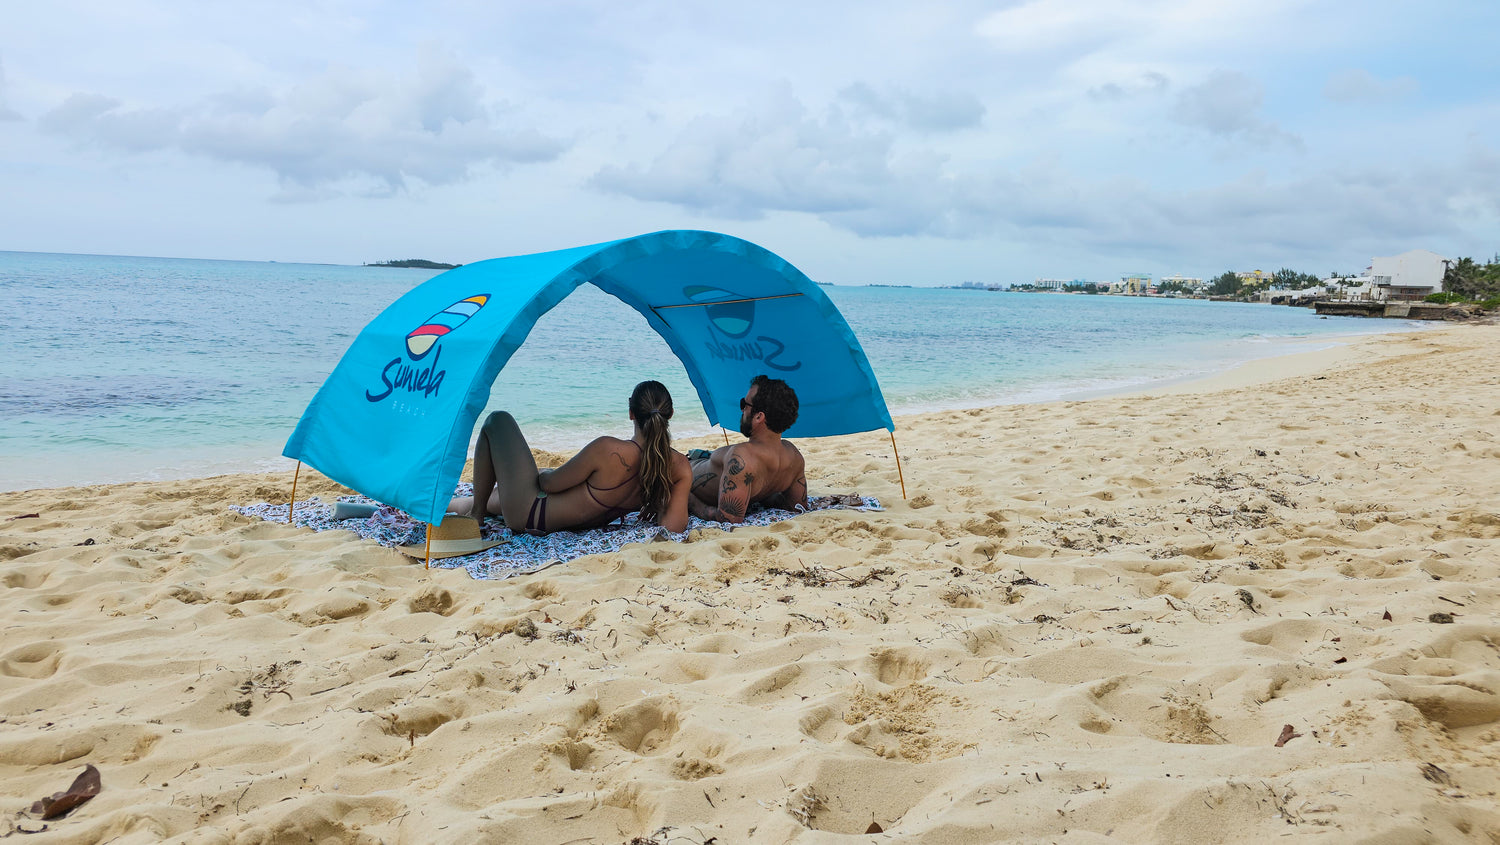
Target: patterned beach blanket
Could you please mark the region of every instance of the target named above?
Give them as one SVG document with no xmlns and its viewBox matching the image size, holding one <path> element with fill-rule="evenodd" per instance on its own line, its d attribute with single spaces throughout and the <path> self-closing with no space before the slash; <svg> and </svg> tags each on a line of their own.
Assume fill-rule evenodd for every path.
<svg viewBox="0 0 1500 845">
<path fill-rule="evenodd" d="M 655 525 L 640 522 L 635 512 L 610 525 L 578 533 L 561 531 L 539 537 L 511 532 L 500 519 L 490 518 L 481 529 L 484 539 L 502 541 L 499 546 L 472 555 L 432 560 L 433 568 L 463 568 L 475 579 L 500 579 L 531 573 L 586 555 L 617 551 L 627 544 L 660 540 L 683 542 L 695 531 L 709 527 L 732 531 L 739 526 L 690 517 L 687 531 L 677 534 Z M 377 506 L 378 510 L 366 519 L 333 520 L 333 506 L 316 497 L 296 502 L 294 524 L 317 531 L 342 529 L 391 548 L 424 543 L 426 526 L 397 508 L 382 505 L 362 496 L 344 496 L 338 501 Z M 809 510 L 843 509 L 865 511 L 883 510 L 879 501 L 873 497 L 844 495 L 810 498 Z M 279 523 L 287 522 L 287 504 L 263 504 L 232 506 L 231 510 L 248 516 Z M 799 515 L 779 509 L 753 510 L 740 525 L 764 526 Z M 460 484 L 455 495 L 461 497 L 473 495 L 470 484 Z"/>
</svg>

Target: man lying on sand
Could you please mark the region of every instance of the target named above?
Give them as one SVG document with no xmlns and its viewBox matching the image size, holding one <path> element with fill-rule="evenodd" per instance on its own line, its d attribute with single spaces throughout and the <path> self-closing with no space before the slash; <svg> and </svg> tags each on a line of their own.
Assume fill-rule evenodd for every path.
<svg viewBox="0 0 1500 845">
<path fill-rule="evenodd" d="M 690 512 L 701 519 L 734 523 L 742 522 L 751 503 L 788 510 L 808 507 L 804 460 L 799 450 L 780 434 L 796 422 L 799 406 L 796 394 L 786 382 L 762 374 L 754 378 L 746 395 L 740 402 L 741 411 L 740 432 L 750 440 L 745 443 L 726 446 L 693 461 L 692 493 L 688 501 Z"/>
</svg>

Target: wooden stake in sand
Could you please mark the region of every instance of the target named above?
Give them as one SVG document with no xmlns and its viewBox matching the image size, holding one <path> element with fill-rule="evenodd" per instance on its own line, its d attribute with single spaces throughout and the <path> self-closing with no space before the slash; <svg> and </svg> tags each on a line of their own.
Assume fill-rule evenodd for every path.
<svg viewBox="0 0 1500 845">
<path fill-rule="evenodd" d="M 424 569 L 430 570 L 430 561 L 431 559 L 430 550 L 432 530 L 433 526 L 431 524 L 427 524 L 426 529 L 426 543 Z"/>
<path fill-rule="evenodd" d="M 896 441 L 894 437 L 894 431 L 892 428 L 889 432 L 896 464 L 898 471 L 898 477 L 902 491 L 903 500 L 907 499 L 904 483 L 904 474 L 902 473 L 899 456 L 899 452 L 896 446 Z"/>
<path fill-rule="evenodd" d="M 299 460 L 295 471 L 288 511 L 288 524 L 290 527 L 293 523 L 293 514 L 295 502 L 295 497 L 297 484 L 300 473 L 300 467 L 302 462 Z"/>
</svg>

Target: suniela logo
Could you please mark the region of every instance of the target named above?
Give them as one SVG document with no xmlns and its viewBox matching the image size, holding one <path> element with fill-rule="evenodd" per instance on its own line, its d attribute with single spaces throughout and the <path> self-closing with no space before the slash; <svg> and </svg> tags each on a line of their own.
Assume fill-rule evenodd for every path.
<svg viewBox="0 0 1500 845">
<path fill-rule="evenodd" d="M 380 402 L 398 390 L 421 394 L 425 399 L 438 393 L 446 373 L 440 366 L 441 350 L 439 342 L 443 337 L 459 328 L 487 303 L 489 294 L 477 294 L 458 301 L 429 318 L 405 336 L 407 364 L 400 355 L 386 364 L 381 373 L 384 390 L 378 393 L 366 392 L 366 399 L 371 402 Z M 430 354 L 432 358 L 424 366 L 417 364 Z"/>
<path fill-rule="evenodd" d="M 691 286 L 683 288 L 683 294 L 691 302 L 705 304 L 705 314 L 711 327 L 711 334 L 718 335 L 704 345 L 716 360 L 760 360 L 766 367 L 787 373 L 801 368 L 801 361 L 790 363 L 780 360 L 787 347 L 777 338 L 763 334 L 749 337 L 755 322 L 755 300 L 721 289 L 705 286 Z"/>
</svg>

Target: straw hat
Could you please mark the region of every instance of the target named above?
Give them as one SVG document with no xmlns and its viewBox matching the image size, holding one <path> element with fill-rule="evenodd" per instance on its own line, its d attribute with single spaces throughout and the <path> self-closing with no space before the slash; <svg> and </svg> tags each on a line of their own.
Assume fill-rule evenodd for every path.
<svg viewBox="0 0 1500 845">
<path fill-rule="evenodd" d="M 487 541 L 482 539 L 478 522 L 474 518 L 451 515 L 445 517 L 441 524 L 431 527 L 430 557 L 434 559 L 469 555 L 501 545 L 501 541 Z M 398 547 L 398 551 L 418 559 L 426 559 L 429 555 L 428 544 L 424 542 Z"/>
</svg>

